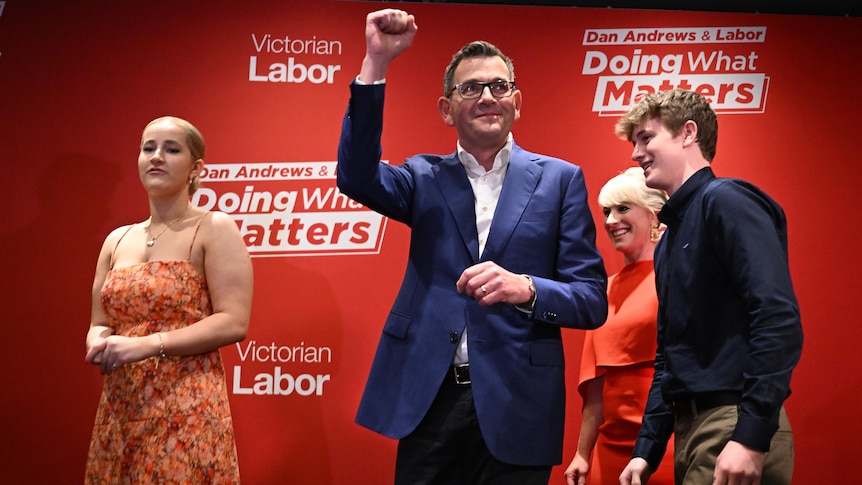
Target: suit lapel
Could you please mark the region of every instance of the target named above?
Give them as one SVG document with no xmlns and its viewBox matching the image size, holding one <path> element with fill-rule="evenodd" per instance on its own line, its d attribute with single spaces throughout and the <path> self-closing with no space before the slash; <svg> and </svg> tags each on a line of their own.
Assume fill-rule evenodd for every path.
<svg viewBox="0 0 862 485">
<path fill-rule="evenodd" d="M 504 182 L 481 260 L 495 260 L 505 247 L 518 223 L 540 179 L 542 169 L 539 165 L 532 163 L 524 151 L 515 146 L 512 153 Z"/>
<path fill-rule="evenodd" d="M 455 153 L 434 166 L 438 186 L 454 219 L 463 243 L 471 258 L 474 262 L 478 261 L 478 237 L 476 225 L 474 196 L 472 188 L 463 168 Z"/>
</svg>

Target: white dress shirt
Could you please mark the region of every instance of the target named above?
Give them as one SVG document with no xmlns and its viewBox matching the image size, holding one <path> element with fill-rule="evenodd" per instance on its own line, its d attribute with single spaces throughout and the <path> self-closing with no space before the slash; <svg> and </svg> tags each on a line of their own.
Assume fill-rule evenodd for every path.
<svg viewBox="0 0 862 485">
<path fill-rule="evenodd" d="M 509 162 L 513 144 L 513 135 L 509 133 L 507 141 L 503 148 L 497 153 L 491 171 L 486 171 L 471 154 L 464 149 L 458 141 L 457 146 L 457 153 L 460 161 L 464 167 L 473 190 L 478 238 L 478 258 L 482 255 L 502 188 Z M 458 365 L 468 364 L 467 333 L 466 328 L 461 336 L 458 348 L 453 360 L 453 364 Z"/>
</svg>

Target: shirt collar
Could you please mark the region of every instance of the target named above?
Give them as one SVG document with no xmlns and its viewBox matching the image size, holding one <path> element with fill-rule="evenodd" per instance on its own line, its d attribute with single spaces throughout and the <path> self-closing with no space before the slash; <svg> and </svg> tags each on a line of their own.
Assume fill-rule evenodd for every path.
<svg viewBox="0 0 862 485">
<path fill-rule="evenodd" d="M 707 166 L 699 170 L 686 180 L 678 190 L 668 200 L 659 213 L 658 217 L 660 221 L 670 227 L 677 225 L 682 219 L 683 215 L 692 199 L 702 186 L 706 185 L 709 181 L 715 178 L 710 166 Z"/>
<path fill-rule="evenodd" d="M 497 152 L 491 171 L 486 171 L 478 162 L 473 155 L 466 151 L 462 146 L 458 140 L 457 144 L 457 154 L 460 162 L 464 166 L 468 173 L 479 175 L 500 170 L 505 170 L 509 163 L 513 145 L 513 134 L 510 132 L 504 145 L 498 153 Z"/>
</svg>

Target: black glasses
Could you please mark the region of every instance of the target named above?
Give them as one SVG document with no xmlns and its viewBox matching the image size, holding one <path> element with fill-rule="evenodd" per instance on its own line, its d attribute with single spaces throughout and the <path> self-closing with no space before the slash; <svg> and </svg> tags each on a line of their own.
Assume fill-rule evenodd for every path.
<svg viewBox="0 0 862 485">
<path fill-rule="evenodd" d="M 460 97 L 465 100 L 481 98 L 486 86 L 494 98 L 502 98 L 512 96 L 515 86 L 515 81 L 498 80 L 489 82 L 472 81 L 456 84 L 451 90 L 458 90 Z"/>
</svg>

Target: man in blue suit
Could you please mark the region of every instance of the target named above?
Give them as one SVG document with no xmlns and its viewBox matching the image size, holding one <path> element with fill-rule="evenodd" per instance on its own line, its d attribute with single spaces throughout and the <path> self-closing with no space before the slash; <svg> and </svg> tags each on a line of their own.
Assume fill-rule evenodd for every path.
<svg viewBox="0 0 862 485">
<path fill-rule="evenodd" d="M 391 61 L 411 45 L 417 29 L 414 17 L 400 10 L 385 9 L 366 16 L 366 53 L 359 75 L 351 85 L 351 97 L 339 144 L 337 178 L 339 190 L 372 209 L 412 228 L 409 258 L 402 286 L 386 321 L 357 415 L 357 423 L 399 441 L 394 481 L 398 484 L 547 484 L 553 465 L 561 463 L 565 408 L 564 357 L 560 327 L 591 329 L 602 325 L 607 315 L 606 273 L 595 243 L 595 228 L 588 206 L 582 169 L 562 160 L 527 152 L 515 144 L 510 129 L 521 113 L 521 92 L 515 88 L 512 61 L 490 43 L 479 41 L 468 44 L 453 57 L 444 77 L 444 94 L 437 103 L 444 122 L 458 131 L 457 151 L 448 155 L 417 155 L 396 166 L 380 162 L 385 73 Z"/>
</svg>

